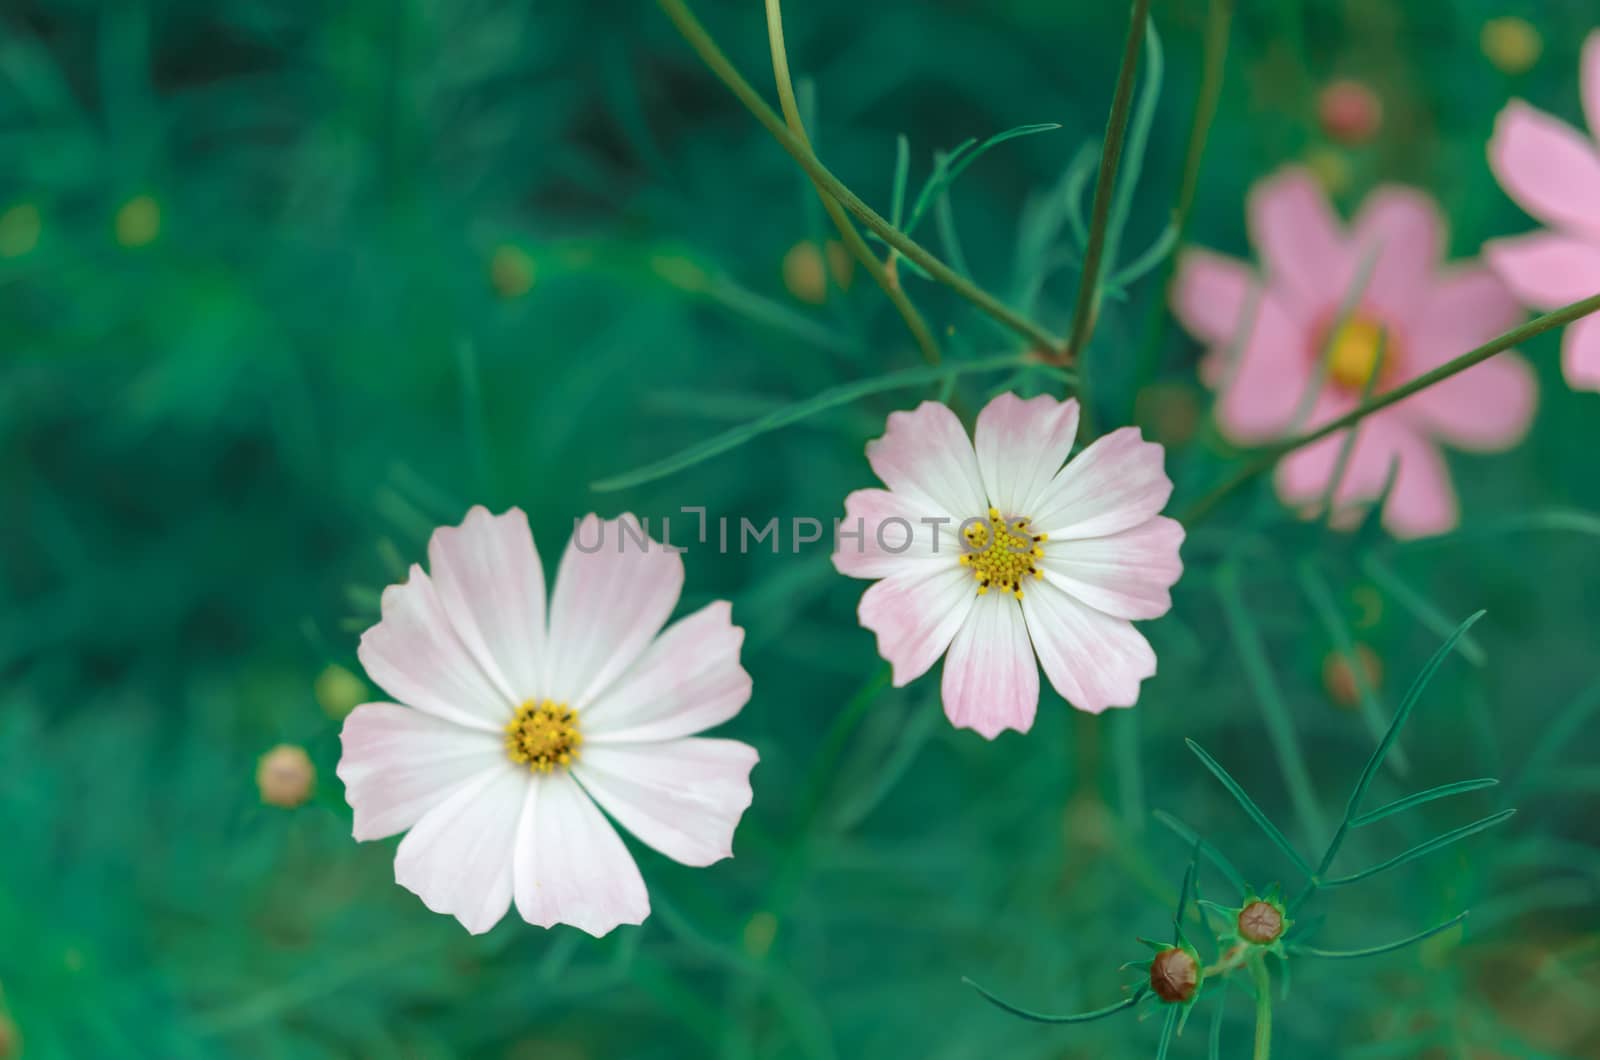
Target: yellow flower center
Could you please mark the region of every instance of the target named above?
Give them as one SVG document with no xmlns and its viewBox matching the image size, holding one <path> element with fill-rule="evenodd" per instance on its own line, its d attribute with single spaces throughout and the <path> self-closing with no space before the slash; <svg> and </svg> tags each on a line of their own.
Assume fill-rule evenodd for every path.
<svg viewBox="0 0 1600 1060">
<path fill-rule="evenodd" d="M 1335 333 L 1329 346 L 1329 377 L 1340 386 L 1360 392 L 1365 390 L 1374 373 L 1383 371 L 1379 365 L 1379 356 L 1382 349 L 1385 366 L 1393 361 L 1393 343 L 1384 341 L 1384 328 L 1377 322 L 1367 317 L 1354 316 L 1347 320 Z"/>
<path fill-rule="evenodd" d="M 969 520 L 962 531 L 964 553 L 958 562 L 972 569 L 981 596 L 992 586 L 997 586 L 1021 600 L 1023 594 L 1021 584 L 1025 577 L 1043 578 L 1035 563 L 1043 556 L 1042 544 L 1048 535 L 1031 533 L 1028 518 L 1004 519 L 998 510 L 991 506 L 985 520 Z"/>
<path fill-rule="evenodd" d="M 567 767 L 578 757 L 582 736 L 578 726 L 577 712 L 562 704 L 547 699 L 540 701 L 530 700 L 522 704 L 513 718 L 505 727 L 505 747 L 509 758 L 514 762 L 527 765 L 534 772 L 549 773 L 558 766 Z"/>
</svg>

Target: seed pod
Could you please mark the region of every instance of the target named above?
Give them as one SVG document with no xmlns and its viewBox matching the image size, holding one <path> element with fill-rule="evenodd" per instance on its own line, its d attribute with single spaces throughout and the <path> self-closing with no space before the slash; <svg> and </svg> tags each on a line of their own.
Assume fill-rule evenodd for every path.
<svg viewBox="0 0 1600 1060">
<path fill-rule="evenodd" d="M 1237 928 L 1239 936 L 1246 941 L 1260 945 L 1270 944 L 1281 936 L 1285 928 L 1285 919 L 1283 909 L 1275 903 L 1267 900 L 1256 899 L 1246 904 L 1237 915 Z"/>
<path fill-rule="evenodd" d="M 274 748 L 260 758 L 256 776 L 261 799 L 266 804 L 291 809 L 302 805 L 311 795 L 315 787 L 316 770 L 306 752 L 298 746 L 284 744 Z"/>
<path fill-rule="evenodd" d="M 1152 990 L 1161 1000 L 1171 1003 L 1186 1003 L 1196 994 L 1201 978 L 1201 968 L 1193 952 L 1181 947 L 1172 947 L 1159 952 L 1150 965 L 1150 985 Z"/>
<path fill-rule="evenodd" d="M 1318 117 L 1324 133 L 1332 140 L 1347 144 L 1358 144 L 1370 140 L 1377 132 L 1382 120 L 1382 107 L 1380 99 L 1370 87 L 1359 81 L 1344 79 L 1328 83 L 1320 92 L 1318 98 Z"/>
</svg>

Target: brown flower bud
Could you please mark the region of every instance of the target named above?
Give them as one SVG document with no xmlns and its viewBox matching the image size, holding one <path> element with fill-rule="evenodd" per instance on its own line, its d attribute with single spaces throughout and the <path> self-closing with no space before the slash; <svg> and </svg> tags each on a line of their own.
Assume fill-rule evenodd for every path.
<svg viewBox="0 0 1600 1060">
<path fill-rule="evenodd" d="M 1201 976 L 1201 970 L 1195 956 L 1189 951 L 1180 947 L 1173 947 L 1159 952 L 1152 962 L 1150 970 L 1150 983 L 1152 991 L 1164 1001 L 1173 1003 L 1190 1001 L 1197 990 Z"/>
<path fill-rule="evenodd" d="M 1250 942 L 1263 945 L 1271 943 L 1280 937 L 1285 927 L 1282 909 L 1272 902 L 1258 899 L 1247 903 L 1240 911 L 1237 918 L 1237 928 L 1240 937 Z"/>
<path fill-rule="evenodd" d="M 1382 107 L 1380 99 L 1370 87 L 1359 81 L 1345 79 L 1329 82 L 1318 95 L 1318 118 L 1324 132 L 1330 139 L 1347 144 L 1363 143 L 1375 135 L 1382 121 Z"/>
<path fill-rule="evenodd" d="M 262 803 L 287 808 L 294 808 L 303 804 L 313 792 L 316 779 L 316 770 L 306 752 L 298 746 L 284 744 L 274 748 L 260 758 L 256 777 Z"/>
<path fill-rule="evenodd" d="M 1350 657 L 1338 651 L 1330 652 L 1324 659 L 1322 675 L 1325 690 L 1334 704 L 1347 709 L 1354 709 L 1360 703 L 1360 686 L 1357 680 L 1357 668 L 1368 688 L 1376 688 L 1382 680 L 1382 663 L 1374 651 L 1365 644 L 1356 644 L 1353 667 Z"/>
</svg>

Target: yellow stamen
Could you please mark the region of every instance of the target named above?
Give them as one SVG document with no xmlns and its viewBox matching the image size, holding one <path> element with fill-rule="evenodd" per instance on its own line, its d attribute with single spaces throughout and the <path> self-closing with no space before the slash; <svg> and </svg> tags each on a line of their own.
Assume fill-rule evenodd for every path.
<svg viewBox="0 0 1600 1060">
<path fill-rule="evenodd" d="M 1026 576 L 1043 577 L 1035 562 L 1043 556 L 1042 545 L 1048 535 L 1031 533 L 1027 517 L 1005 520 L 997 508 L 990 507 L 985 521 L 971 520 L 962 531 L 964 552 L 958 563 L 971 569 L 978 584 L 977 593 L 984 596 L 993 585 L 1021 600 L 1023 594 L 1021 583 Z"/>
<path fill-rule="evenodd" d="M 582 736 L 579 730 L 577 712 L 562 704 L 546 699 L 540 701 L 528 700 L 521 705 L 513 718 L 505 727 L 505 748 L 511 761 L 527 765 L 531 771 L 548 774 L 557 767 L 567 767 L 578 757 Z"/>
<path fill-rule="evenodd" d="M 1375 372 L 1386 372 L 1386 366 L 1393 363 L 1393 343 L 1385 341 L 1385 333 L 1381 324 L 1367 317 L 1355 316 L 1345 322 L 1334 335 L 1329 346 L 1328 376 L 1335 384 L 1359 392 L 1364 391 Z M 1379 348 L 1383 348 L 1383 369 L 1379 364 Z"/>
</svg>

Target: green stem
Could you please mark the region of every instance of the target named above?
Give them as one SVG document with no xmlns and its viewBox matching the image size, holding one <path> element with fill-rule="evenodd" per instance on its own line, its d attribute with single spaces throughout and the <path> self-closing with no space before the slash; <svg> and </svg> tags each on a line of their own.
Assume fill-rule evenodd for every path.
<svg viewBox="0 0 1600 1060">
<path fill-rule="evenodd" d="M 1394 389 L 1369 399 L 1348 413 L 1312 430 L 1275 444 L 1188 508 L 1179 519 L 1187 526 L 1201 520 L 1222 500 L 1251 479 L 1274 466 L 1285 455 L 1355 425 L 1371 414 L 1384 409 L 1543 333 L 1586 316 L 1600 309 L 1600 293 L 1536 318 Z"/>
<path fill-rule="evenodd" d="M 1059 359 L 1062 364 L 1072 364 L 1082 352 L 1093 331 L 1099 303 L 1099 274 L 1105 249 L 1107 225 L 1119 162 L 1131 108 L 1134 79 L 1148 18 L 1149 0 L 1133 0 L 1128 31 L 1102 150 L 1083 269 L 1079 282 L 1069 339 Z"/>
<path fill-rule="evenodd" d="M 1043 350 L 1057 350 L 1062 340 L 1015 311 L 961 275 L 888 222 L 830 172 L 738 72 L 682 0 L 657 0 L 659 6 L 698 55 L 826 194 L 851 213 L 899 253 L 923 269 L 931 278 L 945 285 Z"/>
<path fill-rule="evenodd" d="M 931 365 L 937 365 L 941 358 L 938 344 L 925 322 L 895 278 L 891 276 L 858 232 L 836 199 L 829 195 L 819 182 L 812 180 L 822 204 L 837 229 L 845 246 L 871 276 L 903 318 L 926 361 Z M 792 86 L 783 32 L 780 0 L 766 0 L 766 16 L 775 79 L 781 108 L 789 129 L 810 152 L 811 146 L 803 124 Z"/>
<path fill-rule="evenodd" d="M 1254 1041 L 1253 1060 L 1270 1060 L 1272 1025 L 1272 1005 L 1270 975 L 1266 967 L 1265 958 L 1261 957 L 1250 965 L 1252 981 L 1257 994 L 1256 1003 L 1256 1021 Z"/>
</svg>

